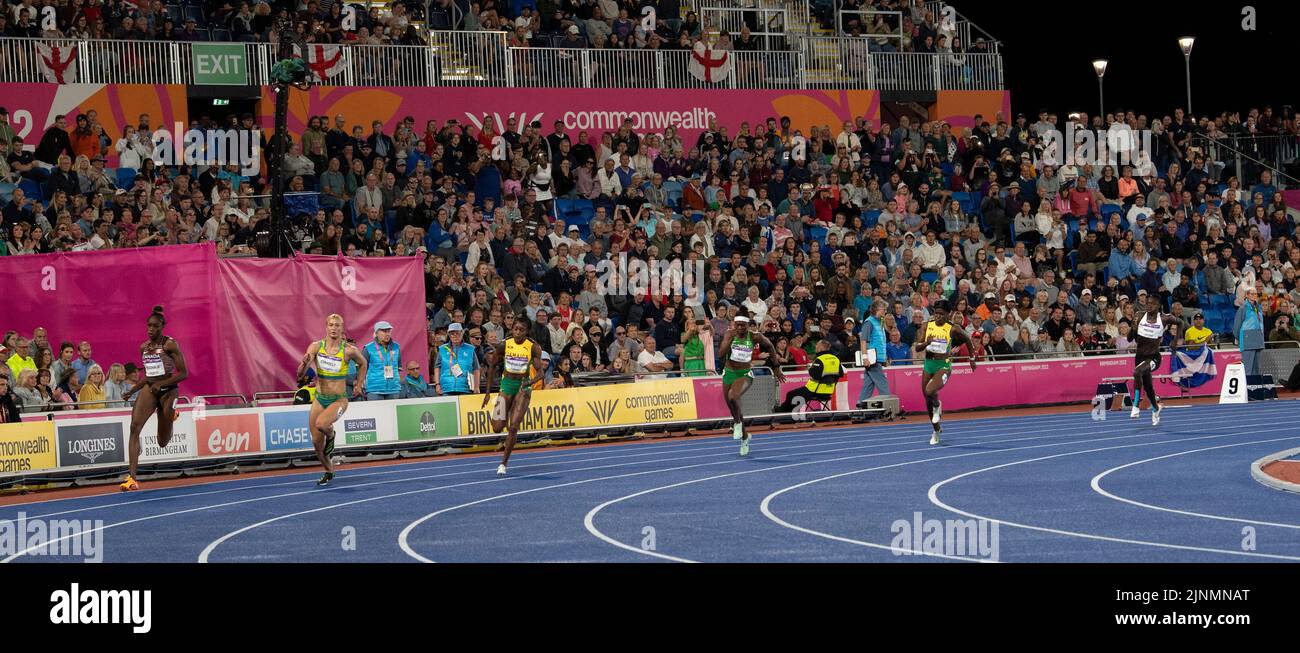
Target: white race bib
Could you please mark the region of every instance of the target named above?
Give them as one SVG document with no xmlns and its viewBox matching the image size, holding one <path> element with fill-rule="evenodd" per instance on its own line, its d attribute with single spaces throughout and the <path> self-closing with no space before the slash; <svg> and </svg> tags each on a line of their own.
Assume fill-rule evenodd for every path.
<svg viewBox="0 0 1300 653">
<path fill-rule="evenodd" d="M 935 341 L 931 341 L 927 346 L 925 351 L 936 354 L 947 354 L 949 349 L 949 341 L 945 340 L 939 340 Z"/>
<path fill-rule="evenodd" d="M 341 373 L 343 361 L 342 358 L 331 357 L 323 354 L 318 354 L 317 359 L 317 365 L 319 372 L 327 374 L 332 374 L 336 375 Z"/>
<path fill-rule="evenodd" d="M 153 378 L 161 377 L 166 375 L 164 363 L 160 354 L 146 354 L 143 358 L 145 369 L 145 373 L 146 377 Z"/>
<path fill-rule="evenodd" d="M 744 363 L 751 363 L 753 356 L 753 347 L 739 344 L 733 344 L 730 358 L 733 362 Z"/>
</svg>

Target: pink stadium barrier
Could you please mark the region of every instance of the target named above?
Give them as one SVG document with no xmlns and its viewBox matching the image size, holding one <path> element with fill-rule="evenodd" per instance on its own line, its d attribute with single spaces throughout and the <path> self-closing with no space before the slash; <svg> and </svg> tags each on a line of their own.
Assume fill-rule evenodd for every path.
<svg viewBox="0 0 1300 653">
<path fill-rule="evenodd" d="M 166 332 L 181 344 L 191 375 L 181 388 L 184 395 L 239 393 L 251 399 L 252 392 L 293 388 L 296 367 L 310 341 L 324 337 L 325 316 L 337 312 L 345 317 L 348 333 L 361 346 L 373 339 L 372 325 L 382 319 L 394 324 L 394 336 L 408 359 L 427 361 L 427 348 L 423 269 L 417 258 L 361 258 L 302 256 L 292 259 L 217 259 L 214 244 L 189 245 L 0 258 L 0 277 L 7 281 L 3 327 L 29 335 L 37 327 L 47 328 L 53 348 L 62 340 L 88 340 L 93 346 L 92 358 L 106 368 L 109 363 L 134 361 L 139 365 L 139 345 L 147 338 L 145 323 L 154 305 L 164 305 L 168 321 Z"/>
</svg>

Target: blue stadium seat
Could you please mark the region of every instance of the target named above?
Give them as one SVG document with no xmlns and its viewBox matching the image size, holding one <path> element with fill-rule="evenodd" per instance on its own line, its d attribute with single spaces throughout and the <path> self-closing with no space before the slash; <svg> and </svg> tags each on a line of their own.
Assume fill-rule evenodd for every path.
<svg viewBox="0 0 1300 653">
<path fill-rule="evenodd" d="M 873 228 L 878 225 L 879 217 L 883 212 L 880 210 L 869 210 L 862 214 L 864 227 Z"/>
<path fill-rule="evenodd" d="M 165 7 L 168 17 L 172 20 L 174 25 L 178 26 L 182 26 L 184 21 L 184 16 L 182 7 L 178 4 L 170 4 Z"/>
<path fill-rule="evenodd" d="M 119 168 L 117 171 L 117 187 L 121 189 L 130 189 L 132 186 L 137 175 L 137 170 L 128 168 Z"/>
<path fill-rule="evenodd" d="M 447 11 L 440 9 L 432 9 L 429 16 L 429 25 L 431 29 L 438 30 L 448 30 L 452 29 L 452 25 L 450 16 Z"/>
<path fill-rule="evenodd" d="M 210 31 L 212 41 L 217 42 L 228 42 L 232 41 L 232 36 L 230 30 L 223 28 L 218 28 L 214 27 Z"/>
<path fill-rule="evenodd" d="M 675 209 L 679 207 L 682 196 L 683 185 L 680 181 L 664 181 L 663 186 L 667 204 Z"/>
<path fill-rule="evenodd" d="M 1102 204 L 1100 212 L 1101 216 L 1104 220 L 1109 221 L 1109 216 L 1112 214 L 1118 214 L 1123 215 L 1123 210 L 1121 206 L 1110 204 Z"/>
<path fill-rule="evenodd" d="M 810 228 L 810 235 L 812 240 L 816 240 L 824 243 L 829 232 L 827 228 L 815 226 Z"/>
</svg>

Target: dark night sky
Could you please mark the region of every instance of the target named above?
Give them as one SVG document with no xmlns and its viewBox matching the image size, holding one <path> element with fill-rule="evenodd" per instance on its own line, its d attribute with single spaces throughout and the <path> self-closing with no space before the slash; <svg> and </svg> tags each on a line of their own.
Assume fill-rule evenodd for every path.
<svg viewBox="0 0 1300 653">
<path fill-rule="evenodd" d="M 1300 105 L 1300 60 L 1296 46 L 1300 41 L 1300 3 L 1293 1 L 1255 0 L 1248 3 L 1256 9 L 1256 31 L 1243 31 L 1241 10 L 1248 2 L 1205 2 L 1201 0 L 1141 0 L 1094 3 L 956 0 L 952 3 L 959 12 L 1002 42 L 1004 77 L 1015 113 L 1025 112 L 1032 121 L 1041 107 L 1055 112 L 1063 118 L 1070 111 L 1082 110 L 1094 115 L 1098 107 L 1098 85 L 1091 61 L 1102 57 L 1110 62 L 1104 79 L 1107 111 L 1119 108 L 1162 115 L 1187 104 L 1184 61 L 1176 39 L 1186 34 L 1197 38 L 1192 55 L 1192 109 L 1198 114 L 1272 104 L 1276 112 L 1285 104 Z"/>
</svg>

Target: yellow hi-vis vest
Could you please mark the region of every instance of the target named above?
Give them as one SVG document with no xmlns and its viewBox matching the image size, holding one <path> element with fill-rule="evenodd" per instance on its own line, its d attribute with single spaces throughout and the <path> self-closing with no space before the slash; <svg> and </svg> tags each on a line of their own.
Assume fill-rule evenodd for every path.
<svg viewBox="0 0 1300 653">
<path fill-rule="evenodd" d="M 835 356 L 829 353 L 825 353 L 818 356 L 816 359 L 822 363 L 822 370 L 823 378 L 828 378 L 833 379 L 827 383 L 812 379 L 807 382 L 806 387 L 809 390 L 820 395 L 828 395 L 834 392 L 835 385 L 841 374 L 841 365 L 839 359 Z"/>
</svg>

